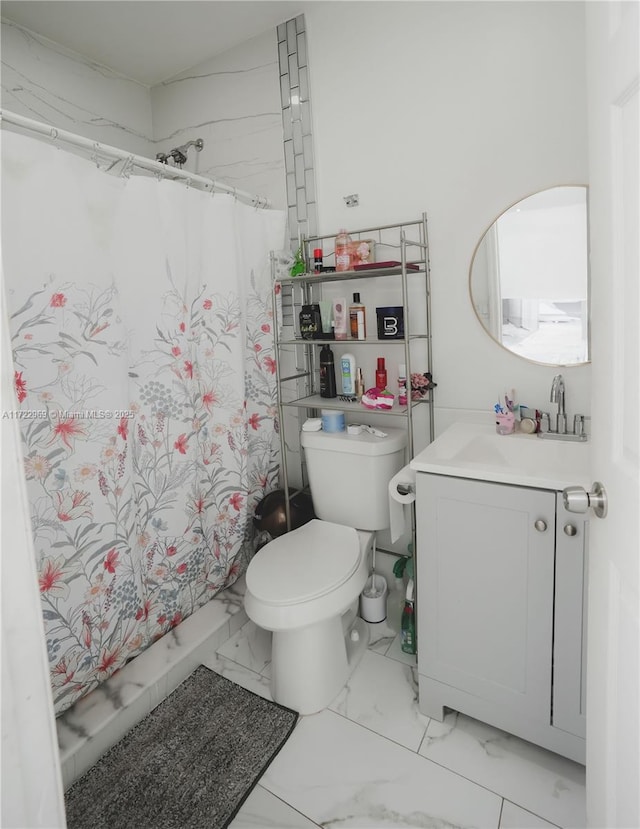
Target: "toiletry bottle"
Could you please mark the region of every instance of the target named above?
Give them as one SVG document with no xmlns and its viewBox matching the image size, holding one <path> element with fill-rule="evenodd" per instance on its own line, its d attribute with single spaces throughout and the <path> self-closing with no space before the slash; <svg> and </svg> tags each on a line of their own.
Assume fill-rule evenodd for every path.
<svg viewBox="0 0 640 829">
<path fill-rule="evenodd" d="M 366 339 L 366 329 L 365 306 L 360 303 L 360 293 L 353 293 L 353 303 L 349 308 L 350 330 L 352 339 L 362 340 Z"/>
<path fill-rule="evenodd" d="M 303 339 L 322 339 L 322 327 L 320 311 L 320 307 L 317 303 L 309 305 L 303 305 L 299 315 L 299 323 L 301 335 Z"/>
<path fill-rule="evenodd" d="M 405 653 L 412 654 L 416 654 L 416 632 L 415 617 L 413 599 L 413 580 L 410 579 L 407 586 L 407 590 L 405 602 L 401 620 L 401 650 Z"/>
<path fill-rule="evenodd" d="M 352 397 L 355 396 L 356 391 L 355 384 L 356 379 L 355 358 L 353 354 L 347 353 L 340 357 L 342 394 Z"/>
<path fill-rule="evenodd" d="M 393 567 L 394 586 L 390 591 L 387 606 L 387 619 L 388 623 L 396 633 L 401 634 L 401 624 L 404 607 L 406 599 L 406 586 L 404 578 L 407 560 L 404 556 L 400 556 L 396 561 Z"/>
<path fill-rule="evenodd" d="M 385 390 L 387 385 L 387 374 L 385 366 L 385 358 L 380 358 L 380 356 L 377 360 L 377 368 L 375 376 L 376 389 Z"/>
<path fill-rule="evenodd" d="M 313 250 L 314 258 L 314 273 L 318 274 L 322 272 L 323 268 L 323 253 L 322 248 L 317 248 Z"/>
<path fill-rule="evenodd" d="M 355 394 L 358 401 L 360 401 L 365 392 L 364 382 L 361 368 L 357 369 L 356 381 Z"/>
<path fill-rule="evenodd" d="M 337 272 L 346 271 L 350 270 L 350 261 L 351 259 L 349 246 L 351 242 L 351 239 L 347 232 L 344 228 L 340 229 L 335 241 L 335 264 Z"/>
<path fill-rule="evenodd" d="M 320 300 L 317 304 L 319 305 L 321 321 L 321 339 L 334 339 L 334 332 L 332 316 L 332 310 L 333 306 L 331 300 Z"/>
<path fill-rule="evenodd" d="M 334 332 L 334 336 L 336 340 L 343 340 L 347 339 L 348 321 L 346 304 L 346 300 L 342 298 L 338 299 L 334 299 L 333 304 Z"/>
<path fill-rule="evenodd" d="M 407 405 L 406 375 L 406 367 L 403 363 L 399 365 L 398 384 L 398 401 L 399 405 Z"/>
<path fill-rule="evenodd" d="M 336 386 L 334 356 L 329 344 L 321 347 L 320 358 L 320 397 L 333 398 L 337 397 Z"/>
</svg>

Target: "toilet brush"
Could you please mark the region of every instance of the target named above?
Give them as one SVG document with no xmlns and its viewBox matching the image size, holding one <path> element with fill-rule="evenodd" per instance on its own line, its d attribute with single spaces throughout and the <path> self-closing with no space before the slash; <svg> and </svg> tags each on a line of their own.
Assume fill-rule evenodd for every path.
<svg viewBox="0 0 640 829">
<path fill-rule="evenodd" d="M 376 563 L 376 535 L 374 532 L 372 547 L 372 562 L 371 583 L 371 587 L 374 597 L 377 593 L 376 580 L 376 569 L 375 571 Z"/>
<path fill-rule="evenodd" d="M 360 615 L 365 621 L 375 623 L 383 621 L 386 617 L 386 612 L 387 586 L 386 579 L 382 576 L 378 579 L 375 570 L 376 564 L 375 560 L 376 552 L 376 539 L 374 534 L 372 549 L 372 565 L 370 575 L 365 584 L 364 589 L 360 597 Z"/>
</svg>

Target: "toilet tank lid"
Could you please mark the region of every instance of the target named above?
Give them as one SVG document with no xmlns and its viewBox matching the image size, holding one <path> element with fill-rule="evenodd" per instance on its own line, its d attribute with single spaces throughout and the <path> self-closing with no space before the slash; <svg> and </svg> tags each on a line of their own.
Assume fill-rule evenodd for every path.
<svg viewBox="0 0 640 829">
<path fill-rule="evenodd" d="M 346 432 L 331 433 L 322 431 L 316 432 L 309 432 L 305 431 L 301 433 L 301 443 L 303 447 L 358 455 L 379 456 L 393 453 L 403 449 L 406 445 L 406 430 L 395 427 L 385 427 L 380 429 L 386 433 L 386 437 L 380 437 L 365 431 L 358 435 L 353 435 Z"/>
<path fill-rule="evenodd" d="M 258 600 L 266 604 L 277 605 L 291 605 L 318 598 L 335 589 L 345 582 L 357 569 L 361 556 L 360 540 L 357 532 L 354 528 L 314 519 L 301 527 L 273 540 L 259 550 L 251 561 L 246 573 L 247 590 Z"/>
</svg>

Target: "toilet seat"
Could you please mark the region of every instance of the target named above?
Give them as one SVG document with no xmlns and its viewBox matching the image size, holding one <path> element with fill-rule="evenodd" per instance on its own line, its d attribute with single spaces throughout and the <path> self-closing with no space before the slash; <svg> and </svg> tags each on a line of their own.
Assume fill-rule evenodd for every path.
<svg viewBox="0 0 640 829">
<path fill-rule="evenodd" d="M 315 519 L 296 530 L 274 539 L 256 553 L 246 573 L 247 589 L 257 601 L 272 606 L 289 606 L 317 599 L 336 590 L 354 574 L 361 562 L 361 549 L 359 536 L 355 528 Z"/>
</svg>

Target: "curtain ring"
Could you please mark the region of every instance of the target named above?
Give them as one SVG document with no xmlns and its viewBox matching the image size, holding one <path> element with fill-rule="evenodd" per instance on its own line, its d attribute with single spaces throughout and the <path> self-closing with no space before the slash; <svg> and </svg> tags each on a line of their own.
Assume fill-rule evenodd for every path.
<svg viewBox="0 0 640 829">
<path fill-rule="evenodd" d="M 134 167 L 134 155 L 129 155 L 125 160 L 121 172 L 121 177 L 127 179 L 129 178 Z"/>
<path fill-rule="evenodd" d="M 54 142 L 54 144 L 57 140 L 59 135 L 58 130 L 54 127 L 52 127 L 50 133 L 50 140 Z"/>
</svg>

